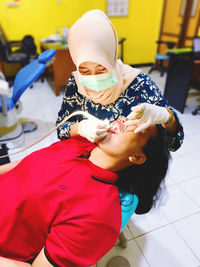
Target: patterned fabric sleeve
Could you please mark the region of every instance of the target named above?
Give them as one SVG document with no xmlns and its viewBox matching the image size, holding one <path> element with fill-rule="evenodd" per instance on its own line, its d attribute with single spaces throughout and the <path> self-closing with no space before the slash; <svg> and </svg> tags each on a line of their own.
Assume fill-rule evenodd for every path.
<svg viewBox="0 0 200 267">
<path fill-rule="evenodd" d="M 171 109 L 174 114 L 175 117 L 177 122 L 177 129 L 176 133 L 172 136 L 173 135 L 168 134 L 169 148 L 171 151 L 175 151 L 180 147 L 183 142 L 184 136 L 183 128 L 180 122 L 179 121 L 177 114 L 173 109 L 173 108 L 169 106 L 167 101 L 162 95 L 160 90 L 153 80 L 147 75 L 143 74 L 141 78 L 140 89 L 140 102 L 143 103 L 149 103 L 158 105 L 163 107 L 167 107 Z"/>
<path fill-rule="evenodd" d="M 64 118 L 72 113 L 78 109 L 79 110 L 81 110 L 81 106 L 78 106 L 78 99 L 77 88 L 74 77 L 72 75 L 68 80 L 61 108 L 58 114 L 58 119 L 57 117 L 56 125 L 57 125 L 64 120 Z M 68 121 L 62 125 L 57 129 L 57 134 L 59 139 L 63 140 L 69 138 L 70 134 L 70 129 L 73 124 L 76 123 L 77 119 L 77 117 L 73 117 L 75 118 L 72 118 Z"/>
</svg>

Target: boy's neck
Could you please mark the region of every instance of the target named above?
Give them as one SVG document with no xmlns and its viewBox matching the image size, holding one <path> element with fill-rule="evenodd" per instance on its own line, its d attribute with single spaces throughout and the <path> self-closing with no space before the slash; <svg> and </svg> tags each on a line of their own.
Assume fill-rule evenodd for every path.
<svg viewBox="0 0 200 267">
<path fill-rule="evenodd" d="M 118 157 L 114 157 L 109 155 L 104 152 L 97 146 L 91 152 L 89 159 L 93 164 L 97 165 L 97 166 L 102 168 L 113 172 L 117 172 L 124 168 L 128 166 L 127 163 L 127 159 L 126 161 L 122 160 L 121 161 Z"/>
</svg>

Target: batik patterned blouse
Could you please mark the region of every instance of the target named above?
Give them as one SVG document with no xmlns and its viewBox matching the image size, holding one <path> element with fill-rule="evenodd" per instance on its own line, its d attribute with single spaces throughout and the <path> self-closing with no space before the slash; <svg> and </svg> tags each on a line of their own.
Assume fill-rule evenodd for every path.
<svg viewBox="0 0 200 267">
<path fill-rule="evenodd" d="M 94 102 L 79 93 L 78 92 L 76 83 L 73 75 L 69 78 L 65 92 L 62 105 L 57 117 L 56 126 L 67 116 L 75 111 L 86 111 L 100 119 L 109 119 L 111 122 L 125 116 L 126 117 L 131 111 L 131 107 L 135 106 L 142 103 L 148 103 L 170 108 L 173 112 L 175 116 L 178 123 L 176 134 L 172 136 L 168 134 L 169 144 L 169 148 L 171 151 L 175 151 L 181 146 L 184 137 L 183 128 L 179 121 L 176 113 L 168 104 L 166 99 L 162 96 L 161 92 L 158 87 L 152 79 L 146 74 L 140 73 L 133 81 L 128 87 L 119 97 L 115 102 L 107 105 L 103 105 Z M 67 122 L 58 128 L 57 132 L 58 134 L 58 138 L 63 140 L 69 138 L 70 134 L 70 127 L 75 123 L 85 118 L 82 116 L 74 116 Z"/>
</svg>

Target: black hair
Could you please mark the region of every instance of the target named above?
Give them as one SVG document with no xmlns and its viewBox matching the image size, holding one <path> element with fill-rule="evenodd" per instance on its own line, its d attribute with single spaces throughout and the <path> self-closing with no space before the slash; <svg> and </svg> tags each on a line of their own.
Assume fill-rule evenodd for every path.
<svg viewBox="0 0 200 267">
<path fill-rule="evenodd" d="M 148 212 L 160 197 L 161 190 L 160 186 L 166 175 L 169 161 L 170 157 L 170 153 L 168 147 L 168 140 L 165 129 L 160 125 L 156 125 L 157 129 L 157 133 L 156 136 L 150 138 L 147 143 L 143 148 L 143 151 L 146 156 L 146 161 L 142 164 L 139 165 L 135 164 L 119 172 L 119 177 L 117 183 L 118 187 L 138 196 L 139 202 L 136 210 L 136 214 L 143 214 Z"/>
</svg>

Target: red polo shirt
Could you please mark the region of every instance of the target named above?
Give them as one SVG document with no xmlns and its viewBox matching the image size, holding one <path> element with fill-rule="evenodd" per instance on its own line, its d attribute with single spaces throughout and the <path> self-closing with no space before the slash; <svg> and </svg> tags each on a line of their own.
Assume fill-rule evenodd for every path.
<svg viewBox="0 0 200 267">
<path fill-rule="evenodd" d="M 115 244 L 120 232 L 121 222 L 121 209 L 118 189 L 114 184 L 117 178 L 117 174 L 101 168 L 93 164 L 87 159 L 79 156 L 87 154 L 95 147 L 95 145 L 81 138 L 71 138 L 71 139 L 60 141 L 48 147 L 32 153 L 24 159 L 12 170 L 0 176 L 0 255 L 6 257 L 22 261 L 27 261 L 36 257 L 43 247 L 45 247 L 45 252 L 48 259 L 53 265 L 66 267 L 77 266 L 91 266 L 106 254 Z"/>
</svg>

